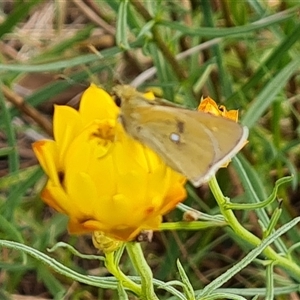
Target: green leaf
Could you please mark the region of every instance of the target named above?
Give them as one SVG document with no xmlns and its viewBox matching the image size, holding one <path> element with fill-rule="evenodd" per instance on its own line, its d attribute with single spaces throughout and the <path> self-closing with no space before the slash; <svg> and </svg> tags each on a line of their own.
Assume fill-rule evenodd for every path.
<svg viewBox="0 0 300 300">
<path fill-rule="evenodd" d="M 271 53 L 265 61 L 261 63 L 257 71 L 252 75 L 247 83 L 238 91 L 231 96 L 228 100 L 229 102 L 233 99 L 238 98 L 242 95 L 246 94 L 250 89 L 254 87 L 259 83 L 261 83 L 264 76 L 269 73 L 272 68 L 274 69 L 278 65 L 278 61 L 279 62 L 289 55 L 289 51 L 295 43 L 299 41 L 300 29 L 300 24 L 295 27 L 291 33 L 287 35 L 284 39 L 282 39 L 279 45 L 273 49 Z"/>
<path fill-rule="evenodd" d="M 271 262 L 267 265 L 266 270 L 266 292 L 267 290 L 265 299 L 268 300 L 273 300 L 274 298 L 274 262 Z"/>
<path fill-rule="evenodd" d="M 242 122 L 245 125 L 250 128 L 253 127 L 260 117 L 264 114 L 267 109 L 273 102 L 277 100 L 276 95 L 281 91 L 288 81 L 293 74 L 299 69 L 300 65 L 300 58 L 292 61 L 280 71 L 278 73 L 274 78 L 269 81 L 269 82 L 261 92 L 252 103 L 250 107 L 246 112 L 243 117 Z"/>
<path fill-rule="evenodd" d="M 24 243 L 24 240 L 19 230 L 19 228 L 16 228 L 12 222 L 10 222 L 6 219 L 0 214 L 0 231 L 6 234 L 4 235 L 9 239 L 17 241 L 21 243 Z"/>
<path fill-rule="evenodd" d="M 188 300 L 194 300 L 195 298 L 194 292 L 193 288 L 185 271 L 181 264 L 179 258 L 177 261 L 177 265 L 180 276 L 183 283 L 184 294 Z"/>
<path fill-rule="evenodd" d="M 14 190 L 11 191 L 6 201 L 2 206 L 0 209 L 2 215 L 6 217 L 8 221 L 9 220 L 12 220 L 14 212 L 16 208 L 19 204 L 23 196 L 27 190 L 29 188 L 33 186 L 41 177 L 44 174 L 42 169 L 41 168 L 37 168 L 27 179 L 20 184 L 17 185 Z"/>
<path fill-rule="evenodd" d="M 118 14 L 117 12 L 116 33 L 116 40 L 117 44 L 120 48 L 124 50 L 128 50 L 130 47 L 128 41 L 128 32 L 127 21 L 128 15 L 129 1 L 127 0 L 121 0 L 119 5 Z"/>
<path fill-rule="evenodd" d="M 258 22 L 250 24 L 228 28 L 216 28 L 204 27 L 192 28 L 181 24 L 177 22 L 167 21 L 163 20 L 158 22 L 159 25 L 165 26 L 175 30 L 179 31 L 183 34 L 193 36 L 199 36 L 209 38 L 224 37 L 229 36 L 234 37 L 232 36 L 239 37 L 245 37 L 245 34 L 249 34 L 253 33 L 253 31 L 265 28 L 268 26 L 281 22 L 294 16 L 297 11 L 296 9 L 291 9 L 276 15 L 275 14 L 260 20 Z"/>
<path fill-rule="evenodd" d="M 117 289 L 118 284 L 115 279 L 105 277 L 87 276 L 77 272 L 67 267 L 56 260 L 45 254 L 29 246 L 19 243 L 11 241 L 5 240 L 0 240 L 0 246 L 11 249 L 15 249 L 31 256 L 39 261 L 43 263 L 58 273 L 69 278 L 74 280 L 88 285 L 93 286 L 104 288 Z"/>
<path fill-rule="evenodd" d="M 44 1 L 40 0 L 32 0 L 30 1 L 22 2 L 15 5 L 15 9 L 11 12 L 10 13 L 2 24 L 0 24 L 0 39 L 5 34 L 11 32 L 14 27 L 19 22 L 23 19 L 27 17 L 30 10 L 39 3 Z"/>
<path fill-rule="evenodd" d="M 36 171 L 41 168 L 38 166 L 34 166 L 19 170 L 15 172 L 11 172 L 11 173 L 5 176 L 0 178 L 0 190 L 3 190 L 8 189 L 13 185 L 14 185 L 18 184 L 26 179 L 36 172 Z"/>
<path fill-rule="evenodd" d="M 66 292 L 66 290 L 56 277 L 44 266 L 46 265 L 39 264 L 37 270 L 38 277 L 39 277 L 52 295 L 56 297 L 56 299 L 62 299 L 65 297 L 63 297 Z"/>
<path fill-rule="evenodd" d="M 253 261 L 257 257 L 264 251 L 266 247 L 267 247 L 282 235 L 298 224 L 300 221 L 300 217 L 297 217 L 288 223 L 284 225 L 261 242 L 261 244 L 259 245 L 248 254 L 240 261 L 205 287 L 202 292 L 200 297 L 198 298 L 199 300 L 206 296 L 210 295 L 214 291 L 225 283 Z M 294 273 L 295 277 L 298 276 Z"/>
</svg>

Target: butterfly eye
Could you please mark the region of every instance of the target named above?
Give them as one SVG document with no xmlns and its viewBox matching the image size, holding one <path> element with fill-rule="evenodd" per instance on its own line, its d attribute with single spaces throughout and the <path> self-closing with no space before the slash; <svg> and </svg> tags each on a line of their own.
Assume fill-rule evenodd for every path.
<svg viewBox="0 0 300 300">
<path fill-rule="evenodd" d="M 114 100 L 115 104 L 119 107 L 121 107 L 122 103 L 121 99 L 118 95 L 114 95 Z"/>
</svg>

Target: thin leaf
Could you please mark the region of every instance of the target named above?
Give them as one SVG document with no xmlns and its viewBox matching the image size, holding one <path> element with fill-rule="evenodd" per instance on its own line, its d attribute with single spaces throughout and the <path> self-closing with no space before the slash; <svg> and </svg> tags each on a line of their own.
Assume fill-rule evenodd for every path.
<svg viewBox="0 0 300 300">
<path fill-rule="evenodd" d="M 259 245 L 248 254 L 240 261 L 205 287 L 202 292 L 200 297 L 196 299 L 202 299 L 200 298 L 210 294 L 229 280 L 236 274 L 248 265 L 258 256 L 264 251 L 266 247 L 267 247 L 282 235 L 300 222 L 300 217 L 297 217 L 288 223 L 284 225 L 272 234 L 262 241 L 260 245 Z M 297 273 L 293 275 L 297 278 Z"/>
<path fill-rule="evenodd" d="M 185 272 L 185 271 L 178 258 L 177 262 L 177 266 L 181 279 L 183 283 L 184 294 L 188 300 L 193 300 L 195 299 L 194 290 L 186 273 Z"/>
<path fill-rule="evenodd" d="M 253 127 L 258 120 L 272 103 L 277 100 L 276 95 L 281 91 L 288 81 L 293 74 L 299 69 L 300 65 L 300 59 L 292 61 L 284 68 L 271 80 L 269 82 L 266 86 L 262 91 L 252 103 L 249 109 L 248 109 L 243 117 L 242 122 L 245 125 L 250 128 Z"/>
</svg>

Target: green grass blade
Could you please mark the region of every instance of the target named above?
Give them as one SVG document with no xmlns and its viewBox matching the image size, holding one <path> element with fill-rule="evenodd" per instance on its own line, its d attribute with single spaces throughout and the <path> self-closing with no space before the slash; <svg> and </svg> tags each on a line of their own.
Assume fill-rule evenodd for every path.
<svg viewBox="0 0 300 300">
<path fill-rule="evenodd" d="M 300 65 L 300 59 L 292 61 L 285 67 L 271 80 L 269 82 L 266 86 L 252 103 L 250 107 L 247 111 L 243 117 L 242 122 L 245 125 L 250 128 L 253 127 L 260 117 L 264 114 L 267 109 L 276 99 L 277 94 L 283 89 L 287 82 L 294 73 L 299 69 Z"/>
</svg>

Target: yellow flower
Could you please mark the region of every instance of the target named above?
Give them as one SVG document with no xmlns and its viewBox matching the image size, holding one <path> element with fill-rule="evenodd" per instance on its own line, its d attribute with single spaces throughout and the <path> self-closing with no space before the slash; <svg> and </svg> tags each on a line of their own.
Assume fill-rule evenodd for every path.
<svg viewBox="0 0 300 300">
<path fill-rule="evenodd" d="M 209 97 L 205 97 L 201 102 L 198 107 L 198 110 L 201 111 L 208 113 L 210 113 L 217 116 L 221 116 L 232 120 L 236 122 L 238 122 L 238 110 L 232 110 L 228 111 L 225 106 L 222 105 L 218 106 L 214 100 Z"/>
<path fill-rule="evenodd" d="M 58 211 L 68 215 L 69 222 L 68 226 L 69 232 L 77 234 L 96 231 L 100 231 L 107 235 L 116 239 L 125 241 L 132 240 L 141 230 L 158 229 L 163 215 L 169 211 L 186 198 L 186 192 L 184 188 L 185 177 L 170 168 L 151 150 L 127 135 L 118 120 L 119 109 L 108 94 L 103 90 L 92 84 L 84 93 L 81 100 L 79 111 L 67 106 L 56 106 L 54 116 L 54 140 L 42 140 L 33 144 L 34 151 L 42 167 L 49 178 L 46 186 L 41 195 L 42 199 L 49 205 Z"/>
<path fill-rule="evenodd" d="M 214 100 L 209 97 L 205 97 L 200 103 L 198 107 L 198 110 L 203 112 L 210 113 L 214 115 L 219 116 L 230 119 L 236 122 L 238 122 L 238 110 L 230 110 L 228 111 L 224 105 L 222 105 L 218 106 Z M 221 167 L 227 167 L 231 160 L 230 160 Z M 248 143 L 246 141 L 243 146 Z"/>
</svg>

